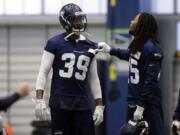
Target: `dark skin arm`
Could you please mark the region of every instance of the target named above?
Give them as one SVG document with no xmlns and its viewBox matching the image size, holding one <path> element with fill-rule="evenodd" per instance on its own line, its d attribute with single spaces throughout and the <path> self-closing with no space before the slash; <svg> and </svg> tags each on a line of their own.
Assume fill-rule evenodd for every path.
<svg viewBox="0 0 180 135">
<path fill-rule="evenodd" d="M 102 98 L 99 98 L 95 100 L 96 106 L 100 105 L 100 106 L 104 105 L 102 103 Z"/>
<path fill-rule="evenodd" d="M 43 99 L 43 97 L 44 91 L 39 89 L 40 90 L 36 90 L 36 99 Z"/>
</svg>

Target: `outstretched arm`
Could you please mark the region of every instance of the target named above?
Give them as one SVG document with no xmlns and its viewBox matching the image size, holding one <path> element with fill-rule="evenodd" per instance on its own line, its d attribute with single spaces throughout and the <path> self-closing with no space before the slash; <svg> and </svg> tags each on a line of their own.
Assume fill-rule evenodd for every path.
<svg viewBox="0 0 180 135">
<path fill-rule="evenodd" d="M 7 110 L 8 106 L 9 107 L 14 103 L 20 98 L 20 95 L 19 94 L 15 92 L 16 93 L 14 93 L 11 95 L 0 99 L 0 110 Z"/>
<path fill-rule="evenodd" d="M 110 47 L 111 46 L 104 42 L 99 42 L 98 45 L 98 49 L 99 47 L 98 51 L 101 52 L 109 53 L 110 55 L 118 57 L 119 59 L 123 59 L 124 60 L 129 61 L 130 53 L 131 52 L 127 49 L 114 48 Z"/>
<path fill-rule="evenodd" d="M 29 89 L 27 84 L 23 83 L 19 84 L 18 84 L 16 88 L 16 92 L 13 93 L 13 94 L 6 97 L 0 98 L 0 110 L 6 110 L 14 103 L 20 99 L 20 97 L 24 97 L 28 95 L 29 93 Z"/>
</svg>

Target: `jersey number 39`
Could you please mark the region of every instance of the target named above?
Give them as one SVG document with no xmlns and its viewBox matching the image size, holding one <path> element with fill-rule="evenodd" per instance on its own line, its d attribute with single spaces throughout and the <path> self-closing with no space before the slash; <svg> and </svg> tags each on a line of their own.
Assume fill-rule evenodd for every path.
<svg viewBox="0 0 180 135">
<path fill-rule="evenodd" d="M 62 77 L 67 78 L 71 78 L 73 75 L 74 69 L 76 68 L 79 70 L 74 73 L 76 74 L 74 74 L 76 79 L 80 80 L 84 80 L 86 77 L 86 73 L 87 73 L 90 60 L 91 59 L 87 56 L 83 55 L 78 56 L 77 63 L 77 64 L 75 63 L 76 57 L 76 55 L 72 53 L 66 53 L 62 55 L 61 60 L 64 61 L 65 61 L 65 65 L 63 66 L 67 69 L 60 69 L 59 71 L 59 75 Z"/>
</svg>

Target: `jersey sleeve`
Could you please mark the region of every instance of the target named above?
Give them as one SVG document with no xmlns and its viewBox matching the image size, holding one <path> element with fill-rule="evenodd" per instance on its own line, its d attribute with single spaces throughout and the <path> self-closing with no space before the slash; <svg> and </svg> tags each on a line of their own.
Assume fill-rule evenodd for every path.
<svg viewBox="0 0 180 135">
<path fill-rule="evenodd" d="M 110 55 L 115 56 L 119 58 L 124 60 L 129 61 L 130 53 L 131 52 L 127 49 L 126 49 L 112 48 L 110 51 Z"/>
<path fill-rule="evenodd" d="M 44 49 L 44 50 L 49 52 L 55 54 L 56 46 L 56 44 L 49 40 L 48 40 L 46 45 Z"/>
<path fill-rule="evenodd" d="M 140 97 L 138 101 L 138 105 L 143 106 L 141 107 L 146 107 L 146 106 L 148 102 L 152 103 L 154 98 L 157 96 L 155 95 L 162 95 L 158 92 L 160 92 L 159 83 L 160 72 L 161 66 L 161 62 L 163 58 L 163 54 L 161 50 L 159 49 L 153 49 L 155 50 L 151 50 L 145 51 L 143 52 L 145 64 L 146 65 L 145 68 L 148 68 L 145 71 L 143 78 L 143 86 L 141 92 Z"/>
<path fill-rule="evenodd" d="M 178 102 L 176 108 L 175 112 L 174 110 L 173 120 L 176 120 L 180 121 L 180 92 L 179 90 Z"/>
</svg>

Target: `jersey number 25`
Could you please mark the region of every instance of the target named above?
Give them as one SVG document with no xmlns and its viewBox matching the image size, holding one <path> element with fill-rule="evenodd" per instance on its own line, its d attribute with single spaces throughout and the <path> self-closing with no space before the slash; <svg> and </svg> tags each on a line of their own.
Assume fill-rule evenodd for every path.
<svg viewBox="0 0 180 135">
<path fill-rule="evenodd" d="M 132 58 L 130 58 L 130 73 L 131 73 L 134 75 L 130 75 L 130 82 L 133 84 L 138 84 L 139 82 L 139 71 L 135 66 L 139 65 L 138 64 L 137 60 Z"/>
</svg>

